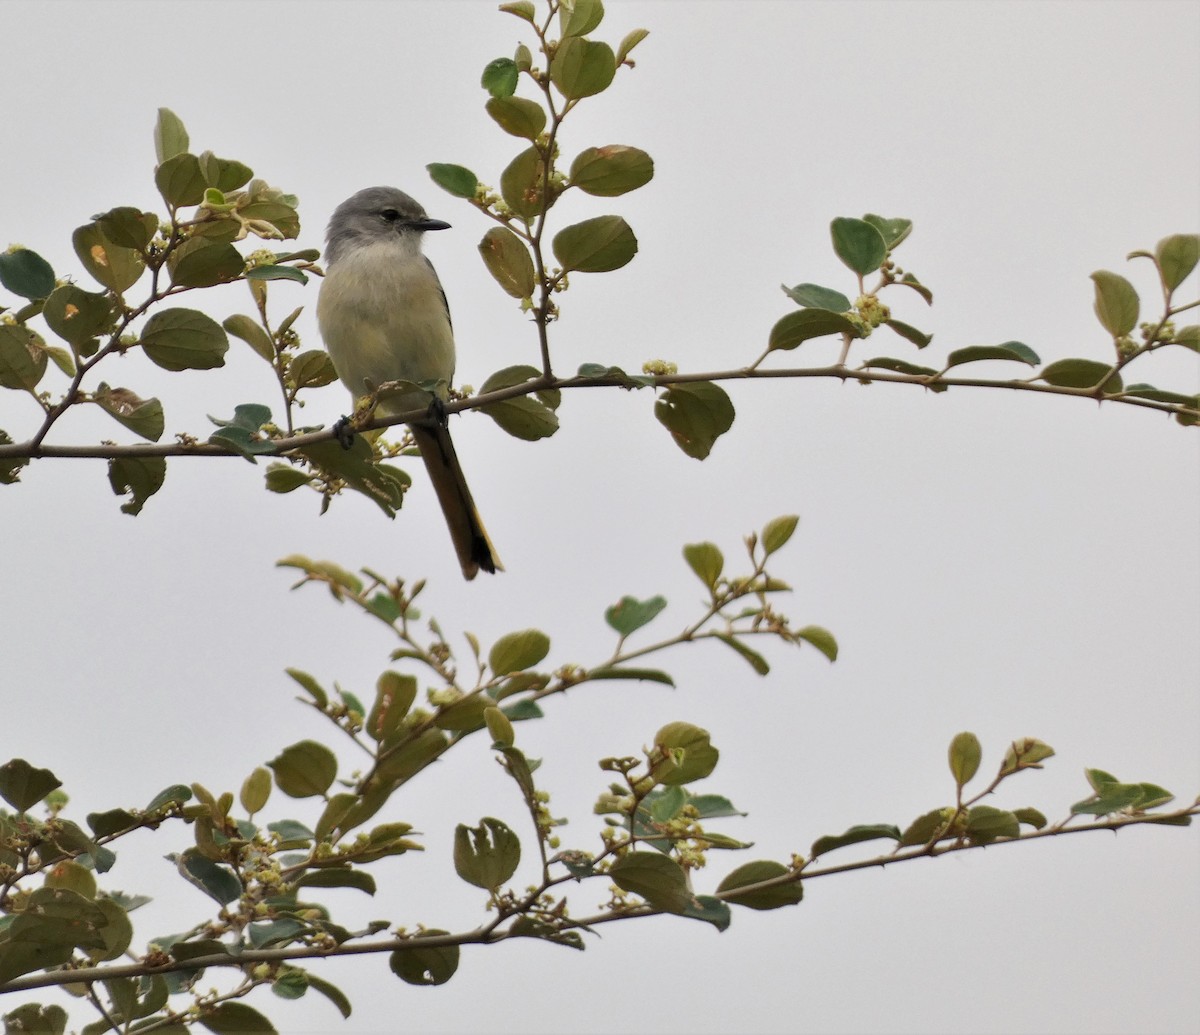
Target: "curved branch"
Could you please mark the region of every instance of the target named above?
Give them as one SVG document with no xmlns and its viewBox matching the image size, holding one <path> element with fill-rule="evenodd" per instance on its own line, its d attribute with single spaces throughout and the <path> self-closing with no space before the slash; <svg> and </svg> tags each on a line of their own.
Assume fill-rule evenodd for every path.
<svg viewBox="0 0 1200 1035">
<path fill-rule="evenodd" d="M 629 389 L 639 387 L 666 388 L 673 385 L 709 381 L 751 381 L 755 380 L 821 378 L 868 383 L 892 383 L 924 388 L 994 388 L 1061 396 L 1132 406 L 1200 420 L 1200 409 L 1134 396 L 1102 393 L 1097 387 L 1081 388 L 1054 385 L 1033 381 L 921 375 L 890 371 L 857 369 L 838 364 L 820 367 L 771 369 L 741 368 L 718 371 L 653 375 L 638 382 L 623 374 L 540 378 L 445 404 L 447 414 L 482 409 L 491 404 L 548 390 L 619 387 Z M 235 449 L 185 438 L 172 443 L 154 443 L 78 445 L 45 445 L 38 440 L 0 445 L 0 459 L 93 458 L 97 459 L 198 456 L 213 457 L 240 456 Z M 336 438 L 331 428 L 277 439 L 274 451 L 259 456 L 283 456 L 296 449 Z M 395 417 L 376 418 L 362 425 L 364 430 L 383 428 L 424 418 L 426 410 L 421 407 Z"/>
<path fill-rule="evenodd" d="M 297 960 L 347 956 L 475 944 L 489 944 L 530 935 L 488 925 L 457 934 L 395 937 L 353 944 L 344 943 L 332 949 L 310 946 L 297 946 L 267 949 L 244 949 L 236 954 L 215 954 L 153 965 L 147 962 L 57 970 L 20 977 L 0 985 L 0 994 L 54 986 L 147 976 L 212 967 L 245 967 L 252 964 L 289 962 Z M 1200 815 L 1200 800 L 1193 804 L 1168 813 L 1121 815 L 1071 827 L 1056 825 L 983 845 L 957 841 L 946 845 L 924 845 L 890 855 L 805 872 L 803 867 L 776 878 L 713 895 L 719 900 L 735 900 L 752 891 L 768 890 L 782 885 L 862 869 L 884 867 L 921 858 L 1037 840 L 1046 837 L 1103 830 L 1117 831 L 1125 827 L 1176 822 Z M 590 917 L 567 920 L 563 929 L 586 929 L 619 920 L 669 914 L 664 910 L 647 905 L 621 910 L 608 910 Z"/>
</svg>

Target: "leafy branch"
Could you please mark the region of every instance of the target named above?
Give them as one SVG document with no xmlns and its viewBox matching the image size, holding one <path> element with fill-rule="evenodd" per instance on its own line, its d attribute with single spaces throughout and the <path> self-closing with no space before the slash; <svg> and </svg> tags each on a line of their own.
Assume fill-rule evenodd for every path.
<svg viewBox="0 0 1200 1035">
<path fill-rule="evenodd" d="M 62 280 L 36 252 L 16 246 L 0 257 L 0 284 L 28 302 L 16 311 L 0 311 L 0 386 L 30 394 L 43 416 L 22 443 L 0 430 L 0 482 L 14 482 L 31 460 L 81 456 L 107 460 L 113 492 L 131 497 L 121 508 L 134 515 L 164 483 L 167 457 L 214 456 L 268 457 L 266 488 L 279 493 L 307 487 L 320 495 L 322 509 L 347 488 L 367 495 L 390 516 L 400 507 L 411 479 L 390 462 L 406 448 L 379 440 L 342 450 L 331 429 L 296 426 L 306 394 L 337 379 L 324 350 L 304 350 L 296 326 L 302 306 L 277 322 L 267 315 L 270 280 L 306 281 L 306 272 L 320 273 L 317 250 L 239 254 L 232 244 L 251 235 L 279 239 L 299 234 L 295 199 L 269 187 L 240 162 L 188 152 L 188 135 L 177 115 L 161 108 L 155 131 L 155 182 L 167 208 L 166 219 L 128 207 L 112 209 L 74 232 L 75 251 L 83 267 L 105 290 L 94 294 Z M 736 410 L 721 382 L 817 378 L 911 385 L 937 393 L 954 388 L 994 388 L 1089 399 L 1166 413 L 1187 426 L 1200 422 L 1200 396 L 1124 380 L 1133 362 L 1166 348 L 1200 349 L 1200 325 L 1177 322 L 1200 303 L 1175 297 L 1200 260 L 1200 235 L 1177 234 L 1129 257 L 1151 260 L 1162 292 L 1162 311 L 1139 325 L 1140 301 L 1130 281 L 1106 270 L 1093 273 L 1096 313 L 1114 348 L 1111 361 L 1072 357 L 1043 364 L 1033 348 L 1016 341 L 956 348 L 936 366 L 887 355 L 851 360 L 856 345 L 881 329 L 923 350 L 933 336 L 896 318 L 883 299 L 905 289 L 932 305 L 933 290 L 896 263 L 896 250 L 911 236 L 912 221 L 875 215 L 832 220 L 832 250 L 852 274 L 856 296 L 808 282 L 782 289 L 800 308 L 776 321 L 761 352 L 747 364 L 710 372 L 681 372 L 670 362 L 649 359 L 636 374 L 602 362 L 586 362 L 570 377 L 553 372 L 549 331 L 572 275 L 617 270 L 634 259 L 638 245 L 633 230 L 619 214 L 600 215 L 550 233 L 554 204 L 572 189 L 595 198 L 616 198 L 646 185 L 655 175 L 651 155 L 627 144 L 586 147 L 566 164 L 560 154 L 560 128 L 583 102 L 606 91 L 635 66 L 630 54 L 649 35 L 642 28 L 629 32 L 616 48 L 590 37 L 605 15 L 599 0 L 549 1 L 540 17 L 529 1 L 501 7 L 531 27 L 534 45 L 488 63 L 482 77 L 487 113 L 503 131 L 526 142 L 491 187 L 459 164 L 431 163 L 432 180 L 495 223 L 478 244 L 485 266 L 536 327 L 538 365 L 516 364 L 492 373 L 474 395 L 455 394 L 445 406 L 448 414 L 478 409 L 515 437 L 532 441 L 556 433 L 562 391 L 586 388 L 652 389 L 656 415 L 687 455 L 702 460 L 733 424 Z M 205 438 L 184 431 L 166 443 L 163 405 L 126 387 L 83 387 L 103 359 L 139 348 L 159 367 L 174 372 L 223 366 L 229 334 L 245 342 L 270 368 L 284 407 L 280 420 L 261 402 L 242 403 Z M 50 433 L 67 409 L 96 403 L 144 443 L 71 445 L 49 442 Z M 194 309 L 154 309 L 175 295 L 239 280 L 248 284 L 257 315 L 231 314 L 221 325 Z M 837 362 L 823 366 L 771 368 L 766 359 L 824 336 L 842 341 Z M 1033 376 L 1000 379 L 961 376 L 961 367 L 980 362 L 1024 364 Z M 41 387 L 51 360 L 70 381 L 57 399 Z M 28 323 L 37 316 L 67 347 L 51 346 Z M 364 422 L 366 428 L 384 428 L 423 415 L 417 412 Z M 150 289 L 139 303 L 125 297 L 148 271 Z M 517 95 L 527 83 L 535 96 Z"/>
</svg>

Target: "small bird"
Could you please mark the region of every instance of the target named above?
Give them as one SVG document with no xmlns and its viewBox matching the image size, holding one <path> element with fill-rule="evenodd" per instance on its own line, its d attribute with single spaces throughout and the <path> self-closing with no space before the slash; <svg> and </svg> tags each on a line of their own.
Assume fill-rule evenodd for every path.
<svg viewBox="0 0 1200 1035">
<path fill-rule="evenodd" d="M 448 223 L 430 218 L 412 197 L 393 187 L 370 187 L 355 194 L 336 208 L 327 229 L 326 270 L 317 303 L 318 326 L 337 374 L 356 400 L 392 380 L 451 382 L 455 367 L 455 344 L 447 301 L 434 267 L 421 251 L 424 232 L 450 228 Z M 502 568 L 474 504 L 443 416 L 431 411 L 428 417 L 409 425 L 444 514 L 465 579 L 473 579 L 480 569 L 493 573 Z M 393 416 L 429 403 L 426 392 L 383 395 L 375 407 L 378 415 Z"/>
</svg>

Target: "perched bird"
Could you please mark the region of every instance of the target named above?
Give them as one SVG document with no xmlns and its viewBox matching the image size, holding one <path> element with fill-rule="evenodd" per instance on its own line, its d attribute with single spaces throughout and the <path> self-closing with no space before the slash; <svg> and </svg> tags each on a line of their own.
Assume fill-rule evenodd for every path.
<svg viewBox="0 0 1200 1035">
<path fill-rule="evenodd" d="M 319 292 L 317 311 L 319 329 L 337 373 L 356 400 L 390 381 L 403 380 L 418 383 L 441 379 L 450 384 L 455 370 L 455 345 L 447 301 L 435 269 L 421 251 L 424 232 L 449 228 L 449 224 L 430 218 L 412 197 L 393 187 L 373 187 L 359 191 L 336 208 L 327 229 L 326 274 Z M 427 417 L 409 425 L 442 509 L 466 580 L 473 579 L 481 568 L 488 572 L 503 570 L 474 504 L 443 417 L 431 409 Z M 391 417 L 429 404 L 429 396 L 423 392 L 382 394 L 375 413 Z"/>
</svg>

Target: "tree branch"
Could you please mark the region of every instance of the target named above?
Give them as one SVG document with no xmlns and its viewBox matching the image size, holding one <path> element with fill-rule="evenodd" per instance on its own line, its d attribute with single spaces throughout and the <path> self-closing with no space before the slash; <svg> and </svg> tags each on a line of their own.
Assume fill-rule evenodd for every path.
<svg viewBox="0 0 1200 1035">
<path fill-rule="evenodd" d="M 919 375 L 892 371 L 859 369 L 837 364 L 822 367 L 773 369 L 741 368 L 718 371 L 653 375 L 646 386 L 655 389 L 696 382 L 823 378 L 870 383 L 902 384 L 929 389 L 941 387 L 996 388 L 1123 404 L 1200 420 L 1200 409 L 1123 394 L 1104 394 L 1098 387 L 1086 388 L 1052 385 L 1034 381 Z M 176 443 L 70 445 L 47 445 L 36 439 L 18 443 L 0 444 L 0 459 L 199 457 L 241 456 L 231 448 L 183 437 Z M 482 409 L 492 404 L 542 391 L 614 387 L 642 387 L 625 375 L 611 375 L 541 378 L 444 404 L 447 414 Z M 260 456 L 283 456 L 296 449 L 335 439 L 331 428 L 275 439 L 275 451 Z M 427 414 L 424 407 L 394 417 L 375 418 L 363 425 L 363 431 L 416 421 Z"/>
</svg>

